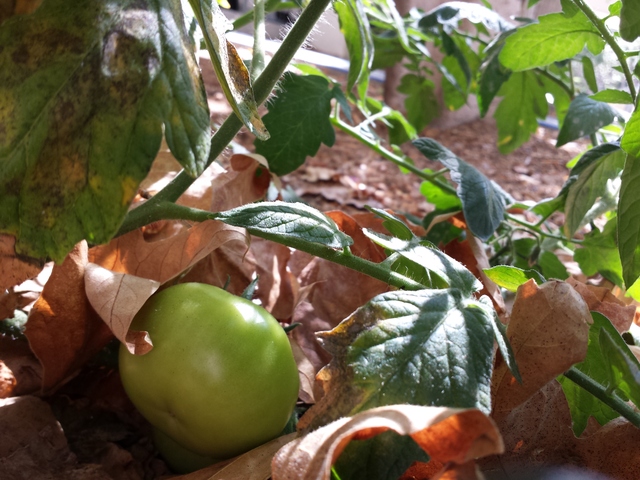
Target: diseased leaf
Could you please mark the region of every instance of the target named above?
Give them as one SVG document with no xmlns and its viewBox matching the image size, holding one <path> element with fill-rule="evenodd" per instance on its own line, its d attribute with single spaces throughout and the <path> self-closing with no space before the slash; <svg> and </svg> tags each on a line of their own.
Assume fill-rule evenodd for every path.
<svg viewBox="0 0 640 480">
<path fill-rule="evenodd" d="M 304 204 L 298 203 L 272 202 L 263 202 L 261 203 L 244 205 L 228 211 L 213 214 L 214 218 L 230 225 L 246 228 L 249 233 L 260 232 L 263 238 L 272 239 L 291 247 L 308 243 L 320 244 L 335 249 L 340 249 L 350 245 L 354 242 L 350 237 L 340 231 L 334 221 L 317 210 Z"/>
<path fill-rule="evenodd" d="M 340 417 L 379 406 L 397 403 L 409 403 L 419 405 L 442 405 L 489 409 L 489 383 L 492 364 L 494 333 L 494 312 L 491 306 L 467 296 L 457 289 L 402 291 L 385 293 L 377 296 L 331 331 L 320 334 L 321 343 L 334 359 L 319 374 L 326 395 L 309 412 L 301 428 L 321 426 Z"/>
<path fill-rule="evenodd" d="M 269 133 L 265 127 L 259 115 L 251 84 L 249 72 L 234 47 L 225 37 L 226 32 L 232 29 L 232 25 L 223 14 L 215 0 L 188 0 L 191 6 L 203 33 L 206 46 L 219 82 L 230 105 L 238 117 L 253 134 L 261 140 L 269 140 Z"/>
<path fill-rule="evenodd" d="M 492 381 L 492 394 L 494 402 L 494 417 L 506 415 L 533 395 L 543 386 L 574 364 L 584 359 L 587 352 L 588 334 L 591 317 L 586 304 L 579 294 L 567 283 L 559 281 L 550 281 L 538 287 L 532 279 L 518 288 L 507 332 L 522 378 L 522 383 L 516 383 L 505 365 L 497 362 Z"/>
<path fill-rule="evenodd" d="M 496 183 L 491 181 L 473 166 L 458 157 L 452 152 L 434 140 L 427 138 L 421 138 L 412 142 L 426 158 L 439 161 L 451 171 L 451 177 L 458 185 L 457 193 L 462 202 L 464 215 L 470 230 L 478 237 L 484 240 L 489 238 L 504 219 L 505 205 L 511 201 L 509 195 L 500 188 Z"/>
<path fill-rule="evenodd" d="M 353 87 L 357 85 L 360 92 L 366 92 L 368 87 L 370 70 L 373 59 L 374 49 L 372 35 L 370 29 L 368 20 L 361 0 L 337 0 L 333 2 L 333 6 L 338 16 L 340 24 L 340 30 L 343 34 L 348 48 L 350 63 L 347 81 L 347 91 L 351 91 Z"/>
<path fill-rule="evenodd" d="M 50 257 L 60 262 L 78 241 L 86 239 L 94 243 L 105 243 L 116 233 L 141 180 L 145 177 L 160 146 L 163 124 L 167 140 L 175 155 L 191 175 L 202 173 L 208 158 L 210 134 L 208 106 L 201 78 L 184 28 L 181 10 L 172 0 L 123 1 L 118 4 L 78 0 L 70 10 L 66 1 L 49 0 L 29 17 L 14 17 L 4 23 L 0 31 L 0 72 L 0 198 L 0 230 L 17 236 L 17 252 L 35 257 Z"/>
<path fill-rule="evenodd" d="M 483 272 L 493 281 L 501 287 L 513 292 L 516 292 L 521 285 L 532 279 L 539 285 L 543 284 L 547 280 L 537 271 L 532 269 L 526 270 L 511 266 L 505 265 L 500 265 L 483 270 L 485 271 Z"/>
<path fill-rule="evenodd" d="M 618 229 L 617 238 L 624 282 L 627 287 L 633 285 L 640 275 L 640 210 L 637 205 L 640 200 L 640 160 L 629 153 L 626 160 L 622 176 L 622 182 L 618 207 Z"/>
<path fill-rule="evenodd" d="M 548 110 L 548 106 L 543 87 L 533 72 L 518 72 L 511 75 L 509 79 L 503 86 L 499 94 L 504 96 L 494 114 L 498 129 L 498 146 L 501 153 L 506 154 L 512 152 L 528 140 L 538 127 L 537 119 L 546 117 Z"/>
<path fill-rule="evenodd" d="M 603 50 L 605 43 L 597 29 L 582 12 L 577 12 L 574 16 L 568 17 L 561 13 L 557 13 L 541 16 L 538 23 L 529 24 L 519 28 L 517 32 L 508 38 L 500 54 L 500 60 L 504 66 L 516 72 L 549 65 L 555 62 L 570 58 L 578 54 L 586 46 L 595 56 Z"/>
<path fill-rule="evenodd" d="M 633 100 L 631 96 L 628 92 L 620 90 L 612 89 L 605 89 L 594 94 L 589 97 L 590 98 L 597 101 L 602 102 L 617 104 L 633 104 Z"/>
<path fill-rule="evenodd" d="M 569 142 L 594 133 L 599 129 L 612 123 L 616 116 L 616 112 L 606 103 L 597 101 L 584 94 L 580 94 L 572 101 L 557 138 L 556 147 L 559 147 Z"/>
<path fill-rule="evenodd" d="M 270 170 L 278 175 L 284 175 L 293 171 L 303 164 L 307 156 L 314 156 L 322 143 L 332 147 L 335 141 L 335 132 L 329 120 L 332 99 L 334 94 L 325 78 L 313 75 L 302 76 L 287 72 L 280 83 L 279 94 L 268 103 L 269 112 L 264 118 L 265 125 L 274 135 L 267 141 L 255 140 L 256 152 L 267 158 Z"/>
<path fill-rule="evenodd" d="M 640 36 L 640 2 L 637 0 L 623 0 L 621 9 L 619 13 L 620 17 L 620 35 L 625 41 L 632 42 Z"/>
<path fill-rule="evenodd" d="M 343 418 L 310 433 L 284 446 L 274 457 L 272 474 L 274 480 L 288 479 L 293 480 L 321 480 L 329 478 L 331 467 L 341 454 L 346 445 L 353 440 L 364 440 L 388 431 L 409 436 L 429 455 L 436 471 L 440 470 L 446 477 L 446 471 L 472 459 L 502 452 L 503 448 L 501 438 L 492 421 L 478 410 L 466 410 L 449 408 L 408 405 L 392 405 L 366 411 L 349 418 Z"/>
<path fill-rule="evenodd" d="M 591 218 L 584 219 L 586 215 L 594 206 L 599 199 L 606 197 L 610 190 L 617 191 L 612 183 L 618 179 L 624 167 L 625 154 L 616 144 L 602 144 L 583 155 L 571 172 L 567 183 L 565 205 L 565 234 L 570 237 Z M 610 210 L 616 208 L 614 203 Z M 598 214 L 605 213 L 599 209 Z"/>
</svg>

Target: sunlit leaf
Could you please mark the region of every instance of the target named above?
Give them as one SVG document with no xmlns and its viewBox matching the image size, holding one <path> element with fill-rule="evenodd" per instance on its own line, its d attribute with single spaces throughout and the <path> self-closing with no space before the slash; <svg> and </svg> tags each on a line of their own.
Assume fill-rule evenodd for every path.
<svg viewBox="0 0 640 480">
<path fill-rule="evenodd" d="M 637 205 L 640 200 L 640 159 L 628 154 L 622 177 L 622 182 L 618 210 L 618 232 L 617 236 L 624 283 L 630 287 L 640 275 L 640 210 Z"/>
<path fill-rule="evenodd" d="M 571 141 L 593 134 L 599 129 L 612 123 L 617 113 L 606 103 L 594 100 L 584 94 L 580 94 L 572 101 L 557 138 L 556 147 L 562 146 Z"/>
<path fill-rule="evenodd" d="M 506 265 L 500 265 L 484 270 L 484 273 L 499 286 L 513 292 L 517 291 L 518 287 L 531 279 L 533 279 L 539 286 L 546 281 L 538 271 L 530 269 L 526 270 Z"/>
<path fill-rule="evenodd" d="M 33 15 L 14 17 L 5 22 L 0 30 L 0 115 L 0 230 L 17 235 L 17 251 L 36 257 L 50 257 L 60 261 L 81 238 L 96 243 L 106 242 L 115 234 L 141 181 L 146 175 L 159 149 L 163 130 L 175 156 L 192 176 L 199 175 L 207 164 L 210 136 L 208 107 L 201 78 L 185 31 L 181 10 L 170 0 L 110 3 L 79 0 L 69 10 L 68 3 L 60 0 L 48 0 Z"/>
</svg>

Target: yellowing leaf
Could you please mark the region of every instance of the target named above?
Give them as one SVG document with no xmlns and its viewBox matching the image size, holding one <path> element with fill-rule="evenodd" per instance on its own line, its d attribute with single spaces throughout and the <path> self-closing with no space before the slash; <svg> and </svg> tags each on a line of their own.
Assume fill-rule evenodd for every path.
<svg viewBox="0 0 640 480">
<path fill-rule="evenodd" d="M 429 407 L 410 405 L 393 405 L 368 410 L 351 417 L 339 419 L 304 436 L 284 446 L 274 457 L 272 468 L 273 480 L 285 479 L 290 480 L 328 480 L 332 466 L 350 441 L 367 439 L 386 431 L 391 430 L 401 435 L 409 435 L 430 457 L 432 462 L 462 464 L 479 457 L 500 453 L 503 449 L 502 439 L 492 420 L 477 409 L 456 409 L 441 407 Z"/>
</svg>

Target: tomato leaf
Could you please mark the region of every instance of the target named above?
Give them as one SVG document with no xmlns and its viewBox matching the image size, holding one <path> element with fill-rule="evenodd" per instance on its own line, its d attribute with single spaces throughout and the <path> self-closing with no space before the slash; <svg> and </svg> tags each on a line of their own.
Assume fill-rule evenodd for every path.
<svg viewBox="0 0 640 480">
<path fill-rule="evenodd" d="M 499 56 L 507 36 L 511 35 L 514 30 L 503 33 L 489 45 L 485 51 L 485 57 L 479 69 L 478 90 L 477 97 L 481 116 L 484 117 L 488 111 L 490 104 L 498 93 L 502 86 L 511 77 L 511 71 L 502 65 L 499 59 Z"/>
<path fill-rule="evenodd" d="M 293 171 L 305 162 L 306 157 L 315 155 L 322 143 L 332 147 L 335 141 L 335 132 L 329 120 L 331 109 L 331 101 L 335 96 L 326 79 L 317 75 L 301 76 L 289 72 L 284 74 L 277 96 L 267 104 L 269 111 L 263 119 L 272 136 L 268 141 L 255 140 L 256 152 L 267 158 L 270 170 L 278 175 L 284 175 Z"/>
<path fill-rule="evenodd" d="M 621 287 L 624 286 L 622 266 L 616 238 L 617 219 L 615 218 L 607 223 L 601 233 L 597 229 L 585 236 L 583 243 L 575 251 L 574 258 L 578 263 L 585 275 L 590 276 L 599 273 L 613 283 Z"/>
<path fill-rule="evenodd" d="M 587 221 L 592 220 L 584 217 L 597 203 L 604 204 L 607 198 L 614 198 L 610 201 L 611 205 L 597 209 L 599 215 L 603 213 L 603 208 L 610 210 L 616 209 L 615 200 L 617 190 L 611 183 L 619 177 L 624 167 L 625 155 L 618 144 L 604 144 L 590 150 L 582 156 L 570 173 L 570 177 L 563 189 L 566 195 L 565 202 L 565 234 L 570 237 Z M 609 193 L 613 188 L 614 192 Z"/>
<path fill-rule="evenodd" d="M 343 34 L 348 48 L 350 63 L 347 81 L 347 91 L 351 91 L 352 88 L 357 85 L 359 91 L 365 94 L 368 86 L 371 66 L 373 59 L 374 48 L 369 23 L 361 0 L 338 0 L 332 3 L 334 8 L 338 15 L 340 26 L 340 30 Z"/>
<path fill-rule="evenodd" d="M 501 287 L 513 292 L 517 291 L 518 287 L 532 278 L 539 286 L 547 280 L 537 271 L 532 269 L 526 270 L 511 266 L 505 265 L 500 265 L 483 270 L 485 271 L 483 272 L 494 282 Z"/>
<path fill-rule="evenodd" d="M 542 83 L 533 72 L 518 72 L 512 74 L 499 93 L 504 96 L 494 114 L 498 129 L 498 146 L 501 153 L 506 154 L 512 152 L 526 142 L 538 127 L 537 119 L 546 117 L 548 110 L 548 105 Z"/>
<path fill-rule="evenodd" d="M 259 115 L 250 80 L 249 72 L 232 44 L 225 37 L 226 31 L 231 30 L 232 26 L 220 9 L 216 0 L 188 0 L 191 6 L 203 33 L 206 46 L 219 82 L 231 107 L 247 128 L 258 138 L 266 141 L 270 136 Z"/>
<path fill-rule="evenodd" d="M 17 16 L 6 21 L 0 30 L 0 82 L 3 90 L 0 102 L 0 230 L 17 235 L 17 252 L 36 257 L 51 257 L 60 262 L 76 243 L 83 239 L 103 244 L 115 234 L 141 181 L 146 175 L 160 147 L 163 123 L 167 140 L 175 156 L 190 174 L 196 176 L 202 172 L 208 159 L 210 134 L 208 106 L 202 82 L 184 26 L 181 10 L 170 0 L 125 1 L 117 4 L 79 0 L 71 10 L 63 0 L 48 0 L 31 16 Z"/>
<path fill-rule="evenodd" d="M 590 98 L 597 101 L 602 102 L 617 104 L 633 104 L 633 100 L 631 96 L 628 92 L 620 90 L 612 89 L 605 89 L 594 94 L 589 97 Z"/>
<path fill-rule="evenodd" d="M 504 66 L 516 72 L 549 65 L 555 62 L 570 58 L 578 54 L 586 46 L 595 56 L 603 50 L 605 43 L 597 29 L 582 12 L 578 12 L 570 17 L 560 13 L 554 13 L 540 17 L 539 22 L 520 27 L 517 32 L 508 38 L 500 54 L 500 59 Z"/>
<path fill-rule="evenodd" d="M 581 61 L 583 69 L 583 75 L 586 82 L 592 92 L 598 92 L 598 88 L 597 81 L 593 64 L 592 60 L 588 56 L 584 56 Z"/>
<path fill-rule="evenodd" d="M 640 211 L 637 207 L 640 196 L 640 161 L 636 156 L 628 155 L 622 176 L 622 181 L 618 209 L 618 233 L 617 238 L 624 282 L 629 288 L 640 275 Z"/>
<path fill-rule="evenodd" d="M 399 291 L 378 295 L 331 331 L 318 334 L 324 348 L 333 355 L 333 361 L 319 373 L 319 378 L 325 381 L 325 395 L 309 415 L 310 426 L 319 426 L 338 418 L 379 406 L 400 403 L 457 407 L 473 407 L 490 412 L 489 386 L 492 368 L 492 347 L 494 340 L 494 313 L 491 307 L 466 295 L 458 289 Z"/>
<path fill-rule="evenodd" d="M 249 204 L 230 210 L 213 214 L 213 218 L 230 225 L 246 228 L 249 233 L 260 232 L 260 236 L 295 248 L 298 245 L 312 243 L 319 244 L 336 249 L 344 248 L 354 243 L 351 238 L 339 230 L 334 221 L 317 210 L 304 204 L 298 203 L 272 202 L 264 202 L 260 203 Z"/>
<path fill-rule="evenodd" d="M 640 385 L 634 376 L 640 373 L 638 361 L 630 351 L 622 338 L 610 321 L 603 315 L 596 312 L 591 312 L 594 321 L 589 330 L 589 344 L 585 360 L 574 367 L 604 386 L 619 389 L 626 395 L 633 397 L 636 404 L 640 403 Z M 588 419 L 591 415 L 602 425 L 619 416 L 617 412 L 583 389 L 564 377 L 559 378 L 570 408 L 574 434 L 579 437 L 586 427 Z"/>
<path fill-rule="evenodd" d="M 438 116 L 439 106 L 434 91 L 435 86 L 433 82 L 427 78 L 420 77 L 414 74 L 408 74 L 402 77 L 401 82 L 397 89 L 397 91 L 406 95 L 405 104 L 407 119 L 417 132 L 421 131 L 433 120 Z"/>
<path fill-rule="evenodd" d="M 620 11 L 620 35 L 625 41 L 632 42 L 640 36 L 640 3 L 636 0 L 622 0 L 622 7 Z"/>
<path fill-rule="evenodd" d="M 445 166 L 451 170 L 451 177 L 458 185 L 457 193 L 462 202 L 464 215 L 470 229 L 474 235 L 484 240 L 488 239 L 504 219 L 505 205 L 511 201 L 510 196 L 473 166 L 458 157 L 452 152 L 434 140 L 427 138 L 421 138 L 414 141 L 413 145 L 417 147 L 424 156 L 430 159 L 439 161 Z"/>
<path fill-rule="evenodd" d="M 497 31 L 504 31 L 512 28 L 512 25 L 495 11 L 481 5 L 457 1 L 453 1 L 441 5 L 433 9 L 424 15 L 419 21 L 418 25 L 424 29 L 429 29 L 439 25 L 446 26 L 454 28 L 458 27 L 459 22 L 463 20 L 469 20 L 471 23 L 484 25 L 487 29 Z"/>
<path fill-rule="evenodd" d="M 584 94 L 580 94 L 572 101 L 557 138 L 556 147 L 559 147 L 569 142 L 594 133 L 599 129 L 612 123 L 617 113 L 606 103 L 594 100 Z"/>
</svg>

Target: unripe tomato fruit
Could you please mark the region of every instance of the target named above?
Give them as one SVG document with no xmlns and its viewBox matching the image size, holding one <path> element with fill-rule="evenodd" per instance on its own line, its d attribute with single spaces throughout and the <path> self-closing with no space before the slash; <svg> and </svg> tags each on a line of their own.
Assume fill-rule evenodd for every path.
<svg viewBox="0 0 640 480">
<path fill-rule="evenodd" d="M 202 456 L 225 459 L 247 451 L 274 438 L 282 431 L 291 415 L 297 399 L 299 384 L 297 368 L 287 336 L 274 317 L 261 307 L 247 300 L 210 285 L 194 283 L 186 283 L 172 286 L 153 295 L 135 316 L 130 329 L 148 332 L 154 348 L 145 355 L 133 355 L 122 345 L 119 354 L 119 368 L 125 390 L 133 403 L 151 424 L 187 450 Z"/>
</svg>

